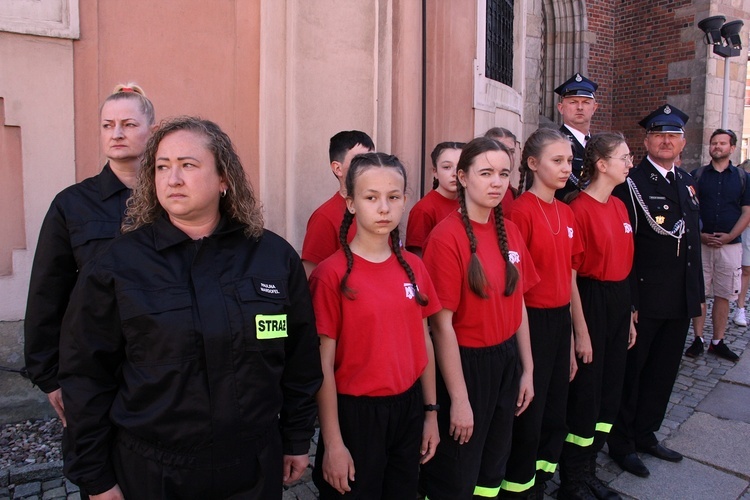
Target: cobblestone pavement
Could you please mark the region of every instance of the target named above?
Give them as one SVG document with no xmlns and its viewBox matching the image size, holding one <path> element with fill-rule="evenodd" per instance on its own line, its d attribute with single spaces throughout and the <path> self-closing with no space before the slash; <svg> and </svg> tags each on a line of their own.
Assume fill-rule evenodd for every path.
<svg viewBox="0 0 750 500">
<path fill-rule="evenodd" d="M 683 357 L 680 369 L 662 427 L 657 435 L 660 441 L 667 438 L 683 424 L 694 412 L 696 407 L 709 393 L 734 364 L 709 353 L 694 359 Z M 77 487 L 62 477 L 60 462 L 49 464 L 43 464 L 5 470 L 0 470 L 0 500 L 76 500 L 80 498 Z M 311 479 L 311 468 L 308 468 L 301 480 L 290 486 L 283 489 L 283 500 L 313 500 L 318 498 L 317 489 Z M 745 351 L 750 338 L 750 334 L 747 328 L 734 325 L 731 319 L 734 313 L 732 308 L 725 341 L 737 354 L 742 355 Z M 600 453 L 597 460 L 599 467 L 598 476 L 607 483 L 612 482 L 621 474 L 626 474 L 604 453 Z M 560 482 L 557 474 L 552 482 L 548 484 L 545 498 L 554 498 Z M 314 460 L 318 436 L 317 431 L 311 443 L 311 464 Z M 712 335 L 710 317 L 706 324 L 705 339 L 710 339 Z M 692 327 L 686 339 L 685 349 L 693 342 Z M 745 491 L 739 499 L 750 500 L 750 491 Z"/>
</svg>

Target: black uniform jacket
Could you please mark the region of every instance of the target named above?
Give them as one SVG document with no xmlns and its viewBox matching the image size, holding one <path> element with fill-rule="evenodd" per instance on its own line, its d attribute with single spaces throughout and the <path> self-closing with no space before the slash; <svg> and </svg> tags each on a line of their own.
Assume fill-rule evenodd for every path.
<svg viewBox="0 0 750 500">
<path fill-rule="evenodd" d="M 576 180 L 580 179 L 583 163 L 583 159 L 585 148 L 576 138 L 566 126 L 562 125 L 559 131 L 571 141 L 571 147 L 573 155 L 572 170 L 571 176 L 574 176 Z M 564 200 L 565 195 L 578 190 L 577 183 L 572 181 L 569 179 L 564 187 L 556 191 L 555 196 L 560 200 Z"/>
<path fill-rule="evenodd" d="M 53 201 L 41 227 L 31 275 L 24 326 L 25 336 L 25 362 L 31 380 L 45 392 L 51 392 L 59 388 L 57 380 L 60 332 L 61 323 L 80 269 L 94 258 L 109 241 L 120 234 L 120 228 L 130 190 L 118 179 L 107 164 L 99 174 L 67 188 L 58 194 Z"/>
<path fill-rule="evenodd" d="M 317 411 L 314 397 L 322 382 L 318 340 L 307 280 L 298 255 L 286 241 L 268 230 L 259 238 L 247 238 L 240 223 L 224 218 L 213 234 L 195 242 L 162 216 L 153 223 L 116 239 L 82 275 L 74 291 L 62 330 L 60 378 L 73 450 L 64 465 L 67 477 L 91 493 L 102 493 L 117 483 L 110 460 L 113 439 L 119 431 L 148 458 L 179 467 L 219 467 L 224 464 L 236 464 L 255 455 L 249 449 L 280 430 L 284 454 L 307 454 Z"/>
<path fill-rule="evenodd" d="M 678 256 L 678 240 L 670 236 L 657 234 L 649 224 L 641 207 L 635 197 L 631 195 L 627 182 L 617 187 L 614 192 L 627 206 L 634 234 L 635 251 L 633 270 L 631 274 L 631 295 L 635 307 L 641 316 L 658 319 L 674 319 L 701 316 L 700 304 L 706 300 L 702 270 L 699 222 L 699 208 L 692 177 L 684 170 L 675 167 L 677 190 L 660 174 L 648 159 L 644 158 L 638 166 L 631 169 L 629 176 L 634 182 L 651 215 L 662 228 L 671 231 L 678 220 L 684 217 L 686 230 L 680 242 Z"/>
</svg>

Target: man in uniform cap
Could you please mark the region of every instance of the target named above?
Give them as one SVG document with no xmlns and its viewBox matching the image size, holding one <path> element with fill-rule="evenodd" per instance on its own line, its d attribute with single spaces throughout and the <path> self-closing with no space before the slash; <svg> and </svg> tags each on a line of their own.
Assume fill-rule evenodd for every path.
<svg viewBox="0 0 750 500">
<path fill-rule="evenodd" d="M 594 94 L 599 85 L 595 83 L 578 72 L 554 90 L 560 97 L 557 108 L 562 117 L 563 124 L 559 130 L 571 141 L 573 156 L 572 172 L 566 186 L 556 192 L 556 197 L 562 201 L 567 193 L 577 190 L 583 163 L 583 156 L 586 143 L 590 136 L 590 125 L 592 117 L 598 106 Z"/>
<path fill-rule="evenodd" d="M 684 128 L 689 116 L 668 103 L 656 109 L 639 123 L 646 131 L 645 145 L 648 155 L 630 172 L 628 181 L 617 188 L 614 193 L 624 201 L 628 208 L 634 233 L 635 251 L 631 283 L 634 317 L 638 338 L 628 355 L 620 411 L 608 438 L 609 454 L 621 468 L 642 477 L 650 473 L 636 452 L 648 453 L 660 459 L 676 462 L 682 459 L 681 454 L 660 444 L 655 436 L 662 422 L 679 366 L 691 317 L 701 316 L 701 304 L 705 302 L 701 255 L 698 202 L 693 178 L 685 171 L 674 165 L 685 145 Z"/>
</svg>

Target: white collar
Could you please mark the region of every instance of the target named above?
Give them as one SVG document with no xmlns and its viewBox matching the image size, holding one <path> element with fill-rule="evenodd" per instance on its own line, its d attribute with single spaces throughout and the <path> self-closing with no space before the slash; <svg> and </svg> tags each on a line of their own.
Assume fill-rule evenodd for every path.
<svg viewBox="0 0 750 500">
<path fill-rule="evenodd" d="M 667 170 L 662 167 L 661 166 L 656 164 L 650 157 L 651 156 L 647 156 L 648 159 L 651 163 L 664 178 L 666 179 L 666 177 L 667 173 L 671 171 L 676 173 L 675 170 L 674 165 L 671 170 Z"/>
<path fill-rule="evenodd" d="M 574 128 L 570 127 L 565 124 L 563 124 L 566 128 L 576 139 L 579 143 L 585 147 L 586 143 L 585 136 L 587 135 Z"/>
</svg>

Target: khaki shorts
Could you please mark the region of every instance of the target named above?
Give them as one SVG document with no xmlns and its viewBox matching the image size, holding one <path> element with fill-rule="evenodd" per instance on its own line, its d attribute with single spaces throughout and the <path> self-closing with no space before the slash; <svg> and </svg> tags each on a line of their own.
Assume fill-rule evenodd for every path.
<svg viewBox="0 0 750 500">
<path fill-rule="evenodd" d="M 732 301 L 736 300 L 739 294 L 741 282 L 742 244 L 736 243 L 724 245 L 718 248 L 701 245 L 703 270 L 705 285 L 705 293 L 707 297 L 714 296 Z"/>
<path fill-rule="evenodd" d="M 750 266 L 750 226 L 743 231 L 741 236 L 742 244 L 742 266 L 746 267 Z"/>
</svg>

